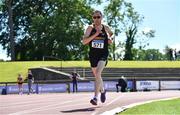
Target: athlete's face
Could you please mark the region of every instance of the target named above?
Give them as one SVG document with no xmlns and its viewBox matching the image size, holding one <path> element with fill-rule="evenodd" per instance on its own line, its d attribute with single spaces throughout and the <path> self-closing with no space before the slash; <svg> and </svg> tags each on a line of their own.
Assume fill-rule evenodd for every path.
<svg viewBox="0 0 180 115">
<path fill-rule="evenodd" d="M 95 13 L 95 15 L 94 13 L 92 17 L 95 25 L 100 25 L 102 20 L 102 15 L 99 13 Z"/>
</svg>

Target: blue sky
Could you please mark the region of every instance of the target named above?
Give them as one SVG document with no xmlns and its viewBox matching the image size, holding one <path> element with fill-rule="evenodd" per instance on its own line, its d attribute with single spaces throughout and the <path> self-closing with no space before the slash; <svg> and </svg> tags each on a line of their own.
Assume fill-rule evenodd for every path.
<svg viewBox="0 0 180 115">
<path fill-rule="evenodd" d="M 159 49 L 163 54 L 163 50 L 165 47 L 167 45 L 173 48 L 179 49 L 180 51 L 180 0 L 127 0 L 125 1 L 131 2 L 135 10 L 136 11 L 140 14 L 144 16 L 145 18 L 140 26 L 141 29 L 146 28 L 150 28 L 156 31 L 155 36 L 155 37 L 150 39 L 149 41 L 150 45 L 145 48 L 147 49 L 152 48 Z M 124 41 L 125 40 L 124 36 L 119 35 L 121 36 L 118 37 L 120 41 Z M 97 9 L 103 11 L 102 7 L 96 6 L 94 7 L 97 8 Z"/>
<path fill-rule="evenodd" d="M 167 45 L 173 48 L 178 48 L 176 49 L 180 50 L 180 0 L 126 0 L 133 4 L 133 6 L 137 12 L 145 17 L 145 18 L 142 25 L 141 24 L 141 28 L 151 28 L 155 30 L 156 32 L 155 37 L 149 40 L 150 45 L 146 48 L 151 48 L 160 49 L 161 53 L 165 47 Z M 2 50 L 1 44 L 0 46 L 0 59 L 7 59 L 6 52 Z M 98 6 L 98 9 L 102 11 L 102 6 Z M 120 40 L 124 41 L 123 36 L 121 40 L 121 36 L 120 35 Z M 97 6 L 95 6 L 96 7 L 97 9 Z"/>
<path fill-rule="evenodd" d="M 131 2 L 132 2 L 133 5 L 136 11 L 137 11 L 145 17 L 143 24 L 143 26 L 152 28 L 152 29 L 156 30 L 156 36 L 149 41 L 150 45 L 150 46 L 146 48 L 156 48 L 161 50 L 162 52 L 164 48 L 167 45 L 173 48 L 176 48 L 180 50 L 180 1 L 178 0 L 127 0 Z"/>
</svg>

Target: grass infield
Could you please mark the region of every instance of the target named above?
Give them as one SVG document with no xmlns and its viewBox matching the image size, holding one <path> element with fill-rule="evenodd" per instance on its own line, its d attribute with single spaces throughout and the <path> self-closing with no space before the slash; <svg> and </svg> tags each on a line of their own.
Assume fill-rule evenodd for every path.
<svg viewBox="0 0 180 115">
<path fill-rule="evenodd" d="M 18 61 L 20 62 L 0 62 L 0 82 L 15 82 L 17 77 L 18 73 L 22 74 L 24 77 L 24 78 L 26 77 L 28 68 L 44 67 L 49 66 L 61 67 L 62 64 L 62 67 L 90 67 L 89 61 L 20 61 L 22 62 Z M 180 61 L 108 61 L 108 63 L 107 67 L 118 68 L 180 68 Z"/>
<path fill-rule="evenodd" d="M 166 100 L 160 101 L 150 103 L 137 106 L 134 107 L 126 110 L 126 111 L 123 112 L 118 114 L 119 115 L 180 115 L 180 98 L 177 99 L 170 100 Z"/>
</svg>

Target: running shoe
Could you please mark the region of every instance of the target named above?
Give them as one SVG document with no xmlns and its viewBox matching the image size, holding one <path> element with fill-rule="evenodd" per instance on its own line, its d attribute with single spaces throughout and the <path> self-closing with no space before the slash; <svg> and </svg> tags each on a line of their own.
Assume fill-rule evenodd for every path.
<svg viewBox="0 0 180 115">
<path fill-rule="evenodd" d="M 98 99 L 94 98 L 90 100 L 90 103 L 93 105 L 97 105 L 97 100 Z"/>
<path fill-rule="evenodd" d="M 103 104 L 106 100 L 106 90 L 102 93 L 101 94 L 101 101 Z"/>
</svg>

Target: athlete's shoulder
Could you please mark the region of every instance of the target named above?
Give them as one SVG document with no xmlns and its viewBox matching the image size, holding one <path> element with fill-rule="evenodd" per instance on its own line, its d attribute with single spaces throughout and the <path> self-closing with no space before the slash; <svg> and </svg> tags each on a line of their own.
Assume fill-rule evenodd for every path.
<svg viewBox="0 0 180 115">
<path fill-rule="evenodd" d="M 103 25 L 105 29 L 109 34 L 113 34 L 113 33 L 111 29 L 108 25 L 103 24 Z"/>
<path fill-rule="evenodd" d="M 101 24 L 107 29 L 111 28 L 107 25 L 105 24 Z"/>
<path fill-rule="evenodd" d="M 93 25 L 88 25 L 87 30 L 90 31 L 93 29 Z"/>
</svg>

